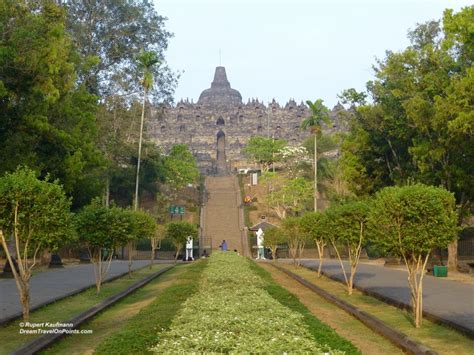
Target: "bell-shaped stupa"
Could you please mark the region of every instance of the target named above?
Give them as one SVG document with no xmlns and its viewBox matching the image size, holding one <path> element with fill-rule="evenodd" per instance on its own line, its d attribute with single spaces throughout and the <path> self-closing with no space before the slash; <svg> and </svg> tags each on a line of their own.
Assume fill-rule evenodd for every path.
<svg viewBox="0 0 474 355">
<path fill-rule="evenodd" d="M 216 68 L 213 82 L 211 84 L 211 88 L 204 90 L 199 97 L 198 104 L 208 106 L 214 106 L 218 107 L 223 106 L 236 106 L 242 104 L 242 97 L 240 93 L 236 90 L 231 88 L 230 84 L 227 78 L 226 73 L 225 67 L 220 66 Z"/>
</svg>

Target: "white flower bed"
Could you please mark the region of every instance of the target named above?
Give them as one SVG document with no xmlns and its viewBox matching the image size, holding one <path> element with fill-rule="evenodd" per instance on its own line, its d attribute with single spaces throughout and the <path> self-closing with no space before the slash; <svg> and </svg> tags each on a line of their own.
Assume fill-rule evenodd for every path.
<svg viewBox="0 0 474 355">
<path fill-rule="evenodd" d="M 287 308 L 274 299 L 263 289 L 264 281 L 257 275 L 252 272 L 246 259 L 230 252 L 214 253 L 208 262 L 208 267 L 204 270 L 198 292 L 185 302 L 182 309 L 174 319 L 169 330 L 159 334 L 159 343 L 151 350 L 157 353 L 251 353 L 259 352 L 276 353 L 324 353 L 308 331 L 301 315 Z"/>
</svg>

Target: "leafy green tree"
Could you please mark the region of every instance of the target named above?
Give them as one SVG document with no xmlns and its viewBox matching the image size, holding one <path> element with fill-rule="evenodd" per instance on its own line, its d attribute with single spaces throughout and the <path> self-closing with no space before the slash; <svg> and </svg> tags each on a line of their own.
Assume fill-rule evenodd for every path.
<svg viewBox="0 0 474 355">
<path fill-rule="evenodd" d="M 182 189 L 188 185 L 195 182 L 199 175 L 196 160 L 189 149 L 187 145 L 179 144 L 172 147 L 168 155 L 164 158 L 164 162 L 166 182 L 172 186 L 176 190 Z"/>
<path fill-rule="evenodd" d="M 45 249 L 55 250 L 75 237 L 71 227 L 70 200 L 66 197 L 61 185 L 57 182 L 43 181 L 39 180 L 34 172 L 27 168 L 19 168 L 13 173 L 7 173 L 0 180 L 0 239 L 2 247 L 12 268 L 22 307 L 24 320 L 28 320 L 30 305 L 29 282 L 33 269 L 36 265 L 38 253 Z M 18 272 L 14 266 L 13 258 L 18 262 Z"/>
<path fill-rule="evenodd" d="M 110 267 L 114 252 L 117 247 L 124 246 L 131 239 L 135 237 L 136 229 L 136 223 L 130 210 L 125 210 L 115 206 L 108 208 L 103 205 L 99 199 L 95 199 L 90 205 L 84 207 L 75 217 L 75 223 L 80 243 L 87 249 L 94 266 L 94 273 L 97 293 L 99 293 L 104 279 Z"/>
<path fill-rule="evenodd" d="M 309 181 L 301 177 L 298 177 L 294 179 L 280 179 L 280 187 L 277 186 L 271 194 L 266 197 L 270 207 L 276 212 L 280 219 L 285 219 L 288 213 L 292 215 L 298 215 L 306 206 L 311 198 L 311 185 Z"/>
<path fill-rule="evenodd" d="M 156 231 L 157 225 L 154 218 L 147 212 L 141 210 L 135 211 L 129 210 L 125 211 L 129 213 L 132 224 L 132 232 L 129 238 L 129 243 L 133 246 L 129 251 L 129 271 L 129 276 L 131 276 L 131 271 L 133 251 L 135 248 L 135 241 L 142 239 L 151 239 L 155 238 Z M 154 252 L 154 250 L 151 251 Z M 151 262 L 150 265 L 151 268 Z"/>
<path fill-rule="evenodd" d="M 270 166 L 271 165 L 278 161 L 279 157 L 278 152 L 287 144 L 284 140 L 269 138 L 258 136 L 252 136 L 249 140 L 246 146 L 243 150 L 244 153 L 250 161 L 259 164 L 261 169 L 263 173 L 267 172 Z"/>
<path fill-rule="evenodd" d="M 318 158 L 317 149 L 317 138 L 321 135 L 323 123 L 329 124 L 329 118 L 328 113 L 329 111 L 326 106 L 323 105 L 323 100 L 317 99 L 314 103 L 309 100 L 305 101 L 309 107 L 311 111 L 311 115 L 307 118 L 303 120 L 301 127 L 305 130 L 309 128 L 311 132 L 314 136 L 314 211 L 317 211 L 317 203 L 318 193 L 317 189 L 318 173 L 317 174 L 318 169 L 317 156 Z"/>
<path fill-rule="evenodd" d="M 186 242 L 187 237 L 191 236 L 196 239 L 198 233 L 195 225 L 184 221 L 178 222 L 171 222 L 166 225 L 166 238 L 171 240 L 172 244 L 174 245 L 176 249 L 175 260 L 177 260 L 178 256 Z"/>
<path fill-rule="evenodd" d="M 81 57 L 79 82 L 84 84 L 88 91 L 102 98 L 119 95 L 128 100 L 134 100 L 141 88 L 136 78 L 142 76 L 142 70 L 135 65 L 137 53 L 141 51 L 156 53 L 158 60 L 164 65 L 152 67 L 153 76 L 161 83 L 151 88 L 150 93 L 153 103 L 162 100 L 170 100 L 176 83 L 176 76 L 165 64 L 165 52 L 168 46 L 168 42 L 172 35 L 165 27 L 165 18 L 158 13 L 153 2 L 138 0 L 106 0 L 96 1 L 69 0 L 63 3 L 67 11 L 67 29 L 71 35 L 75 46 Z"/>
<path fill-rule="evenodd" d="M 271 227 L 273 228 L 266 229 L 264 233 L 264 244 L 269 248 L 270 248 L 272 254 L 273 260 L 274 262 L 277 258 L 277 251 L 281 244 L 285 243 L 285 238 L 283 232 L 280 228 L 276 227 Z"/>
<path fill-rule="evenodd" d="M 420 327 L 422 322 L 422 282 L 428 260 L 433 248 L 444 248 L 457 237 L 457 214 L 455 210 L 455 201 L 453 194 L 441 188 L 417 184 L 403 187 L 387 187 L 378 192 L 375 197 L 369 218 L 369 224 L 374 241 L 381 249 L 390 254 L 400 256 L 404 261 L 407 267 L 415 327 Z"/>
<path fill-rule="evenodd" d="M 18 165 L 27 165 L 40 173 L 42 178 L 49 174 L 52 178 L 60 180 L 67 194 L 73 197 L 73 206 L 77 207 L 88 203 L 91 198 L 99 193 L 101 189 L 100 176 L 103 165 L 103 158 L 96 145 L 97 141 L 95 121 L 96 97 L 90 94 L 81 86 L 76 85 L 75 65 L 77 58 L 65 29 L 65 11 L 53 1 L 21 1 L 4 0 L 0 13 L 0 30 L 2 37 L 0 44 L 0 110 L 3 114 L 0 123 L 0 155 L 2 159 L 0 174 L 9 171 L 14 171 Z"/>
<path fill-rule="evenodd" d="M 309 212 L 302 216 L 300 220 L 300 229 L 306 240 L 314 241 L 318 252 L 319 263 L 317 275 L 319 278 L 321 275 L 321 271 L 323 263 L 324 249 L 328 242 L 324 219 L 325 215 L 323 213 L 316 211 L 318 212 Z"/>
<path fill-rule="evenodd" d="M 348 293 L 351 296 L 353 288 L 353 282 L 357 269 L 362 249 L 366 239 L 367 222 L 369 211 L 369 204 L 365 201 L 353 201 L 338 205 L 332 206 L 324 212 L 326 216 L 323 222 L 323 228 L 336 253 L 341 267 L 347 287 Z M 350 270 L 350 274 L 348 276 L 342 261 L 340 250 L 342 247 L 347 251 Z"/>
<path fill-rule="evenodd" d="M 300 218 L 296 217 L 287 217 L 282 222 L 282 232 L 284 239 L 288 243 L 289 256 L 293 259 L 293 263 L 297 268 L 299 265 L 299 259 L 304 251 L 305 243 L 306 242 L 304 236 L 301 232 L 300 227 Z"/>
<path fill-rule="evenodd" d="M 474 13 L 474 9 L 471 5 L 456 13 L 446 9 L 442 22 L 432 21 L 420 25 L 408 34 L 412 44 L 400 52 L 387 52 L 386 58 L 379 60 L 376 66 L 376 80 L 369 82 L 367 89 L 374 103 L 358 105 L 353 121 L 351 133 L 343 150 L 343 159 L 348 168 L 348 175 L 356 180 L 362 192 L 372 193 L 386 186 L 409 183 L 413 181 L 443 187 L 454 193 L 460 213 L 460 225 L 464 222 L 463 218 L 471 213 L 474 194 L 474 183 L 471 177 L 474 173 L 473 117 L 474 93 L 472 84 L 474 79 L 472 64 L 473 42 L 470 27 Z M 451 270 L 456 270 L 457 258 L 457 245 L 454 241 L 448 248 L 449 256 L 448 264 Z"/>
</svg>

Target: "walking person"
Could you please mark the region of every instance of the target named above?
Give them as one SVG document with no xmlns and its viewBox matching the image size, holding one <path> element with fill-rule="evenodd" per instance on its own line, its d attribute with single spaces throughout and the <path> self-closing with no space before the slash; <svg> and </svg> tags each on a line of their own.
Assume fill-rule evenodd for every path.
<svg viewBox="0 0 474 355">
<path fill-rule="evenodd" d="M 227 243 L 226 240 L 223 240 L 220 246 L 221 251 L 227 251 L 228 249 Z"/>
</svg>

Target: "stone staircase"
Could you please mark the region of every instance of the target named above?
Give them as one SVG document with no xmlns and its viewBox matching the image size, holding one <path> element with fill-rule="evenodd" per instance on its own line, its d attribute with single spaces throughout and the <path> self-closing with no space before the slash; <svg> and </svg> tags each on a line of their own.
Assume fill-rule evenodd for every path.
<svg viewBox="0 0 474 355">
<path fill-rule="evenodd" d="M 204 214 L 203 238 L 209 242 L 205 244 L 211 245 L 213 250 L 219 250 L 219 246 L 225 239 L 230 251 L 235 249 L 242 255 L 248 255 L 247 239 L 243 237 L 243 214 L 240 207 L 241 203 L 241 198 L 236 176 L 210 176 L 206 177 L 206 187 L 208 198 L 206 205 L 203 212 Z"/>
</svg>

